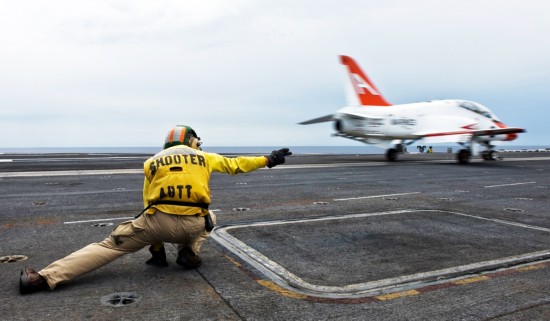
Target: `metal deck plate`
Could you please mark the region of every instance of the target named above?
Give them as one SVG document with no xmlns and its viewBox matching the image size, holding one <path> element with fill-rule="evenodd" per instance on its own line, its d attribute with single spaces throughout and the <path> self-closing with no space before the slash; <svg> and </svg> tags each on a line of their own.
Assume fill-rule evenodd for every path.
<svg viewBox="0 0 550 321">
<path fill-rule="evenodd" d="M 292 291 L 311 296 L 337 298 L 354 298 L 412 289 L 495 270 L 550 259 L 550 229 L 480 216 L 439 210 L 400 210 L 388 212 L 367 213 L 281 221 L 261 222 L 219 227 L 214 230 L 212 238 L 262 273 L 273 282 Z M 524 229 L 531 229 L 527 237 Z"/>
</svg>

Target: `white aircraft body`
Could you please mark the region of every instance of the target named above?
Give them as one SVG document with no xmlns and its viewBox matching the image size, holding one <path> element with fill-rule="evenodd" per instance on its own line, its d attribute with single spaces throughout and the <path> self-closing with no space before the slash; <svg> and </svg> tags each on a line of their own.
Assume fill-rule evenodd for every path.
<svg viewBox="0 0 550 321">
<path fill-rule="evenodd" d="M 427 143 L 457 143 L 463 146 L 457 154 L 458 163 L 468 163 L 471 157 L 480 154 L 476 146 L 481 144 L 486 149 L 480 153 L 484 160 L 495 160 L 500 158 L 491 142 L 496 141 L 510 141 L 517 138 L 517 133 L 526 132 L 521 128 L 508 127 L 501 122 L 491 110 L 481 104 L 466 100 L 452 99 L 396 105 L 392 105 L 383 97 L 375 86 L 352 58 L 345 56 L 340 56 L 341 63 L 346 67 L 350 82 L 347 106 L 330 115 L 306 121 L 299 123 L 304 125 L 331 121 L 335 123 L 336 136 L 352 139 L 383 148 L 387 148 L 386 156 L 389 161 L 393 161 L 397 159 L 398 154 L 403 152 L 403 146 L 412 144 L 421 139 Z"/>
</svg>

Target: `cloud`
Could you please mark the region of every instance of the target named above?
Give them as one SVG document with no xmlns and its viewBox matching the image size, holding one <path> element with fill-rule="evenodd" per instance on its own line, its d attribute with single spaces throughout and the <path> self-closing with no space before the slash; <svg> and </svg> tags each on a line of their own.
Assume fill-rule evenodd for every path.
<svg viewBox="0 0 550 321">
<path fill-rule="evenodd" d="M 462 98 L 476 100 L 492 108 L 505 122 L 509 119 L 533 133 L 526 142 L 542 143 L 540 122 L 528 115 L 517 115 L 517 105 L 526 101 L 525 92 L 529 91 L 531 107 L 538 116 L 549 115 L 543 105 L 548 99 L 550 41 L 544 35 L 550 24 L 545 15 L 550 5 L 539 1 L 434 1 L 411 2 L 402 0 L 378 2 L 352 1 L 129 1 L 21 1 L 0 3 L 0 37 L 3 49 L 0 54 L 0 136 L 12 138 L 2 145 L 6 147 L 42 146 L 156 146 L 166 130 L 178 123 L 187 123 L 197 128 L 210 145 L 294 145 L 343 145 L 357 143 L 330 137 L 331 125 L 297 126 L 296 122 L 332 113 L 344 104 L 343 75 L 337 59 L 338 54 L 350 54 L 361 64 L 387 98 L 395 104 L 438 98 Z M 25 138 L 26 133 L 35 129 L 43 133 L 30 140 Z M 87 135 L 66 135 L 83 130 Z"/>
</svg>

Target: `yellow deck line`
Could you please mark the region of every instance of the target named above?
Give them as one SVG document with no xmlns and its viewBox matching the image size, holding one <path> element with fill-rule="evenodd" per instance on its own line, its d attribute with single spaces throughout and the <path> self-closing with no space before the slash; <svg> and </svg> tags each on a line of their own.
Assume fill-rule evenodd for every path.
<svg viewBox="0 0 550 321">
<path fill-rule="evenodd" d="M 460 285 L 473 283 L 487 280 L 490 278 L 487 276 L 476 276 L 478 277 L 473 277 L 459 280 L 451 282 L 454 284 Z"/>
<path fill-rule="evenodd" d="M 257 280 L 258 283 L 263 286 L 280 294 L 287 297 L 298 299 L 304 299 L 308 297 L 307 295 L 301 294 L 294 292 L 288 290 L 278 285 L 271 281 L 263 280 Z"/>
<path fill-rule="evenodd" d="M 393 293 L 377 296 L 375 298 L 381 301 L 389 300 L 399 298 L 416 295 L 420 294 L 420 292 L 416 290 L 407 290 L 409 291 L 405 291 Z"/>
</svg>

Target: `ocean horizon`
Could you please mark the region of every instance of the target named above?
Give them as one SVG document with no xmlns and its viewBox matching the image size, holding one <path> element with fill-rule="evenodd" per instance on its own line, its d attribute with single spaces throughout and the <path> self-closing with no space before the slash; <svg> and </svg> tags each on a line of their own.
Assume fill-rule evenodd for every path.
<svg viewBox="0 0 550 321">
<path fill-rule="evenodd" d="M 207 152 L 223 154 L 268 154 L 273 150 L 288 147 L 295 154 L 385 154 L 385 149 L 369 146 L 216 146 L 208 147 L 206 146 L 202 149 Z M 50 154 L 54 153 L 69 154 L 79 153 L 92 154 L 104 153 L 139 154 L 155 154 L 161 150 L 161 147 L 20 147 L 8 147 L 4 148 L 0 148 L 0 154 L 12 153 L 21 154 Z M 530 151 L 545 150 L 550 151 L 550 145 L 533 145 L 523 146 L 513 145 L 507 146 L 501 145 L 496 147 L 495 150 L 500 151 Z M 463 147 L 457 145 L 451 146 L 433 145 L 433 152 L 440 153 L 449 152 L 449 147 L 452 152 L 456 152 Z M 415 144 L 407 147 L 409 153 L 414 153 L 419 152 Z"/>
</svg>

